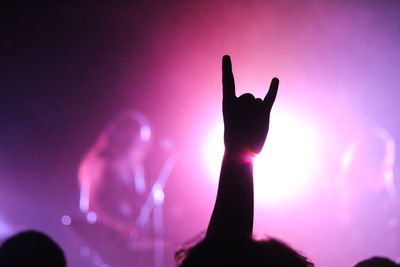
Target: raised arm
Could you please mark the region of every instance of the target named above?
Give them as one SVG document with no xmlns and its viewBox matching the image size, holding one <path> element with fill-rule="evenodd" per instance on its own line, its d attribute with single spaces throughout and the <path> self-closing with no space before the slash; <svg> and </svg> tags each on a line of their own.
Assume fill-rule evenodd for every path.
<svg viewBox="0 0 400 267">
<path fill-rule="evenodd" d="M 222 164 L 216 202 L 207 231 L 206 238 L 251 238 L 252 236 L 254 206 L 253 185 L 253 157 L 260 152 L 264 144 L 268 132 L 270 112 L 276 97 L 279 83 L 277 78 L 272 79 L 268 92 L 264 99 L 255 98 L 252 94 L 246 93 L 237 98 L 235 92 L 235 86 L 230 57 L 224 56 L 222 62 L 224 136 L 225 152 Z"/>
</svg>

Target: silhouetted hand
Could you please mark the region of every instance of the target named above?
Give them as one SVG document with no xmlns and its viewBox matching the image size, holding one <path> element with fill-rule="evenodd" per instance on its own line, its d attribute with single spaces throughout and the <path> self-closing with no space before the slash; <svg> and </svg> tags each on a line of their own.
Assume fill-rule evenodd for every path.
<svg viewBox="0 0 400 267">
<path fill-rule="evenodd" d="M 246 159 L 251 159 L 253 155 L 260 152 L 264 144 L 268 132 L 270 112 L 277 94 L 279 81 L 276 77 L 272 81 L 268 92 L 264 99 L 256 99 L 252 94 L 244 94 L 239 97 L 235 96 L 235 87 L 230 56 L 224 56 L 222 64 L 223 78 L 223 105 L 225 153 L 222 163 L 219 183 L 217 197 L 206 235 L 207 238 L 230 238 L 234 237 L 245 238 L 252 238 L 254 210 L 253 167 L 253 162 Z"/>
<path fill-rule="evenodd" d="M 268 92 L 263 100 L 259 98 L 255 98 L 252 94 L 247 93 L 236 98 L 235 91 L 235 86 L 230 56 L 225 55 L 222 61 L 223 81 L 223 106 L 224 128 L 224 137 L 225 147 L 227 151 L 232 151 L 235 153 L 247 153 L 256 154 L 260 152 L 264 144 L 269 128 L 269 124 L 270 112 L 277 94 L 279 81 L 276 77 L 272 79 Z"/>
</svg>

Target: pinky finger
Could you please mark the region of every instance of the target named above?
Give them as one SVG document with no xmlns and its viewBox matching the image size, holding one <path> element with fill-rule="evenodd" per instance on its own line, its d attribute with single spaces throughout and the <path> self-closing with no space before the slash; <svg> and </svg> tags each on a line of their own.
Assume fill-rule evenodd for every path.
<svg viewBox="0 0 400 267">
<path fill-rule="evenodd" d="M 279 84 L 279 79 L 277 78 L 273 78 L 270 84 L 269 90 L 264 99 L 264 102 L 269 111 L 272 107 L 275 101 L 277 95 Z"/>
</svg>

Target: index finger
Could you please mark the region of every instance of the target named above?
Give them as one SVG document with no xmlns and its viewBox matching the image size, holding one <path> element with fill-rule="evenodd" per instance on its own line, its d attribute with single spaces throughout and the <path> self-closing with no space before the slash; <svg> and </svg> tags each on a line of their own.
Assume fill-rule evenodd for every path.
<svg viewBox="0 0 400 267">
<path fill-rule="evenodd" d="M 222 61 L 222 70 L 223 94 L 223 98 L 226 99 L 232 99 L 236 97 L 235 94 L 235 86 L 233 74 L 232 70 L 232 66 L 230 57 L 228 55 L 224 55 Z"/>
</svg>

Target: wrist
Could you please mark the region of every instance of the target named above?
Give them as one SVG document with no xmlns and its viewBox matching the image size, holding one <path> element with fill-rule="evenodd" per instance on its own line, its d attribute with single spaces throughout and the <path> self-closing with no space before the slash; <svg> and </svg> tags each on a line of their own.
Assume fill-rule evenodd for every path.
<svg viewBox="0 0 400 267">
<path fill-rule="evenodd" d="M 255 156 L 256 155 L 249 150 L 251 149 L 242 149 L 244 148 L 237 149 L 239 148 L 226 147 L 225 149 L 224 158 L 230 161 L 236 162 L 239 163 L 252 163 Z"/>
</svg>

